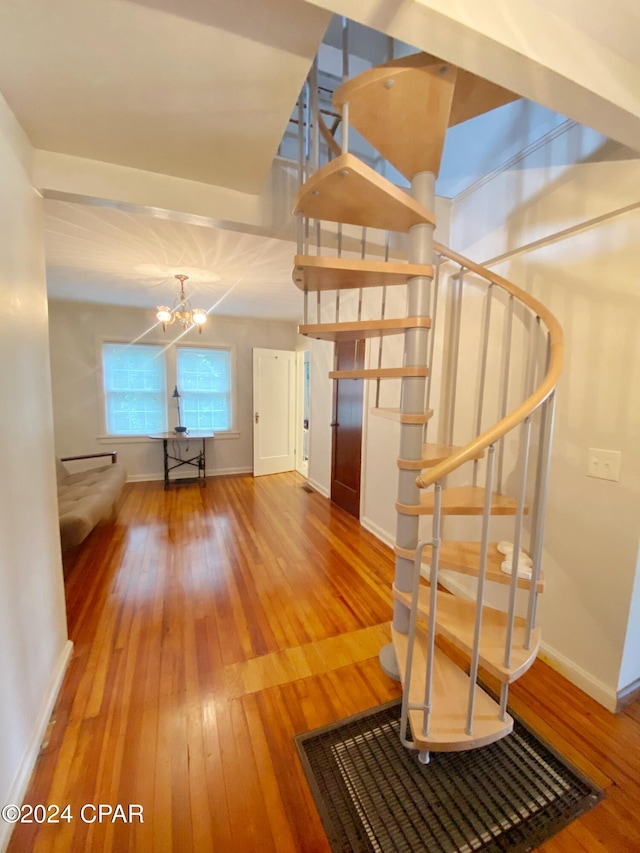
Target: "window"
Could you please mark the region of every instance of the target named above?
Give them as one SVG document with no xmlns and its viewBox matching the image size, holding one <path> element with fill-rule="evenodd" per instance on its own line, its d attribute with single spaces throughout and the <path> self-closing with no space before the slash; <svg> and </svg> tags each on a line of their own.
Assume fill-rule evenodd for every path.
<svg viewBox="0 0 640 853">
<path fill-rule="evenodd" d="M 102 346 L 103 384 L 105 407 L 106 434 L 110 436 L 145 436 L 151 433 L 163 432 L 177 424 L 175 401 L 171 395 L 176 384 L 179 390 L 182 425 L 192 430 L 205 430 L 217 433 L 231 432 L 234 428 L 233 350 L 229 347 L 171 346 L 104 342 Z"/>
<path fill-rule="evenodd" d="M 177 384 L 181 397 L 182 423 L 189 429 L 204 429 L 216 432 L 230 430 L 232 426 L 232 399 L 231 354 L 228 349 L 215 349 L 178 347 L 176 368 Z"/>
<path fill-rule="evenodd" d="M 167 430 L 167 418 L 165 366 L 162 346 L 104 343 L 103 348 L 103 375 L 107 432 L 111 435 L 140 435 Z"/>
</svg>

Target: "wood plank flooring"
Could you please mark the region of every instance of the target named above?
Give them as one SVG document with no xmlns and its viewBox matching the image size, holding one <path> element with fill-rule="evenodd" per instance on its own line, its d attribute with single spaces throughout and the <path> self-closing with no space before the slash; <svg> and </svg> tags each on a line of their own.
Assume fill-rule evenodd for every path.
<svg viewBox="0 0 640 853">
<path fill-rule="evenodd" d="M 245 476 L 210 479 L 205 487 L 183 486 L 164 492 L 160 483 L 128 484 L 116 523 L 96 530 L 65 565 L 69 626 L 75 650 L 54 714 L 49 742 L 41 751 L 27 796 L 27 803 L 70 805 L 71 823 L 16 825 L 8 851 L 151 851 L 319 853 L 330 851 L 295 752 L 291 737 L 399 696 L 399 687 L 381 672 L 376 652 L 388 640 L 394 555 L 347 514 L 319 495 L 306 492 L 298 475 L 286 474 L 256 479 Z M 607 791 L 607 800 L 541 847 L 545 851 L 640 851 L 640 704 L 614 717 L 542 663 L 538 662 L 512 689 L 512 707 Z M 82 822 L 79 811 L 83 804 L 141 804 L 145 823 Z"/>
</svg>

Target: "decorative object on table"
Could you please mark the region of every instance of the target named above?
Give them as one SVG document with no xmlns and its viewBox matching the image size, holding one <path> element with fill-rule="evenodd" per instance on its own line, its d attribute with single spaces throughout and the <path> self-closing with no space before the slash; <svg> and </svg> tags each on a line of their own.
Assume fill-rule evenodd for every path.
<svg viewBox="0 0 640 853">
<path fill-rule="evenodd" d="M 175 300 L 172 308 L 165 306 L 158 306 L 156 317 L 158 321 L 162 324 L 163 331 L 166 331 L 166 327 L 176 321 L 180 322 L 186 332 L 195 325 L 199 326 L 197 331 L 201 334 L 203 326 L 207 319 L 206 310 L 198 308 L 193 309 L 189 300 L 185 295 L 184 288 L 184 283 L 189 277 L 182 274 L 176 274 L 175 278 L 179 280 L 180 284 L 180 294 Z"/>
<path fill-rule="evenodd" d="M 178 424 L 175 428 L 175 433 L 187 433 L 187 427 L 182 425 L 181 420 L 181 416 L 180 403 L 179 401 L 181 396 L 178 390 L 176 385 L 172 394 L 172 397 L 176 399 L 177 410 L 178 418 Z"/>
</svg>

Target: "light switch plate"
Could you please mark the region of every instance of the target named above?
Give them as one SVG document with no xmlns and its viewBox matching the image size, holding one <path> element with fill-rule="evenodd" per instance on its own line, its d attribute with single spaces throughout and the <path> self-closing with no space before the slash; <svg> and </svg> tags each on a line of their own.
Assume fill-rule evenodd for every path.
<svg viewBox="0 0 640 853">
<path fill-rule="evenodd" d="M 593 448 L 588 448 L 587 476 L 618 482 L 620 478 L 621 458 L 621 452 L 617 451 Z"/>
</svg>

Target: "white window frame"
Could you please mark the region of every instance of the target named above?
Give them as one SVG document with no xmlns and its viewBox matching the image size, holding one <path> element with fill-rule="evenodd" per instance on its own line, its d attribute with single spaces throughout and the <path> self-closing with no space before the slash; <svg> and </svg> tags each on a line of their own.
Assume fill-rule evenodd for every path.
<svg viewBox="0 0 640 853">
<path fill-rule="evenodd" d="M 162 349 L 162 344 L 151 342 L 137 343 L 133 344 L 127 341 L 104 340 L 100 348 L 100 369 L 101 391 L 100 398 L 102 402 L 102 421 L 105 435 L 118 439 L 134 437 L 139 438 L 147 435 L 147 433 L 109 433 L 108 428 L 108 416 L 107 412 L 108 398 L 108 393 L 105 386 L 105 373 L 104 368 L 105 346 L 129 347 L 153 347 Z M 166 359 L 161 351 L 159 354 L 161 370 L 161 391 L 152 393 L 162 393 L 164 398 L 164 423 L 159 431 L 165 431 L 167 427 L 168 404 L 167 395 L 167 380 Z M 144 394 L 144 391 L 138 392 Z"/>
<path fill-rule="evenodd" d="M 151 441 L 147 435 L 138 434 L 126 435 L 107 433 L 106 404 L 103 365 L 103 349 L 105 344 L 123 344 L 160 346 L 164 348 L 164 359 L 166 394 L 167 430 L 171 431 L 177 422 L 175 402 L 171 395 L 177 383 L 177 347 L 189 349 L 202 348 L 207 350 L 222 349 L 229 351 L 230 363 L 231 395 L 231 422 L 229 430 L 215 432 L 216 439 L 236 439 L 240 437 L 237 416 L 238 409 L 237 364 L 236 349 L 235 345 L 221 342 L 214 344 L 183 342 L 183 338 L 167 343 L 165 339 L 151 338 L 132 344 L 131 339 L 108 337 L 96 337 L 96 362 L 98 366 L 96 373 L 98 397 L 100 404 L 100 434 L 96 437 L 100 444 L 123 444 L 146 443 Z"/>
<path fill-rule="evenodd" d="M 200 349 L 211 352 L 214 351 L 223 351 L 227 353 L 229 361 L 229 381 L 230 385 L 229 396 L 229 427 L 225 430 L 214 430 L 216 437 L 237 431 L 236 430 L 236 402 L 237 394 L 236 390 L 235 357 L 235 352 L 233 347 L 226 345 L 214 345 L 183 343 L 175 344 L 174 353 L 175 380 L 174 387 L 177 385 L 179 393 L 183 393 L 178 376 L 178 359 L 180 350 L 195 350 Z M 184 411 L 183 413 L 183 423 L 184 421 Z"/>
</svg>

